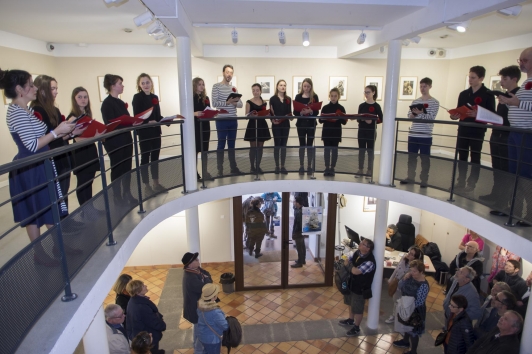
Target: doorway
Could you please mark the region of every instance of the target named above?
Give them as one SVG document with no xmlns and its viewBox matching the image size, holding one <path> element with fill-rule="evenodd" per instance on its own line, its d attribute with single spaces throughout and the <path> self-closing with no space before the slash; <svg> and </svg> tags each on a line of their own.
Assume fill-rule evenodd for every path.
<svg viewBox="0 0 532 354">
<path fill-rule="evenodd" d="M 335 234 L 336 226 L 337 198 L 336 194 L 324 193 L 314 193 L 267 192 L 233 197 L 235 269 L 235 286 L 237 291 L 245 290 L 278 289 L 304 287 L 331 286 L 333 282 L 333 266 Z M 293 237 L 294 216 L 299 205 L 301 210 L 302 239 L 304 243 L 304 263 L 297 266 L 298 252 Z M 247 215 L 250 205 L 258 198 L 262 198 L 260 213 L 256 211 Z M 256 220 L 265 221 L 257 227 Z M 262 228 L 260 232 L 252 231 L 258 227 Z M 296 196 L 301 205 L 295 204 Z M 300 233 L 296 232 L 296 240 Z M 302 252 L 302 245 L 298 248 Z"/>
</svg>

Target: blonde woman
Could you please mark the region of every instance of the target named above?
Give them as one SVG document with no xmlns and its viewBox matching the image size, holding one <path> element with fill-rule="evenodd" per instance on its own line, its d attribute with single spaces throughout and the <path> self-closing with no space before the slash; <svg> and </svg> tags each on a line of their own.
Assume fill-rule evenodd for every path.
<svg viewBox="0 0 532 354">
<path fill-rule="evenodd" d="M 315 132 L 317 123 L 315 119 L 298 119 L 296 124 L 300 147 L 299 152 L 300 167 L 299 172 L 302 176 L 305 172 L 304 166 L 305 154 L 305 147 L 307 151 L 307 174 L 312 175 L 312 165 L 314 154 L 313 144 L 315 136 Z M 305 78 L 302 83 L 300 92 L 293 100 L 306 105 L 319 102 L 319 98 L 314 92 L 312 80 L 309 78 Z M 314 111 L 308 107 L 300 111 L 293 110 L 294 116 L 318 116 L 320 111 Z"/>
</svg>

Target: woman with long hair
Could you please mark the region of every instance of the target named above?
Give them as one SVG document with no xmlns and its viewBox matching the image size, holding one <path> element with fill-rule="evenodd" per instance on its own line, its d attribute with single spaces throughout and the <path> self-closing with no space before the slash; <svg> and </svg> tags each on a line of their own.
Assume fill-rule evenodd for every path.
<svg viewBox="0 0 532 354">
<path fill-rule="evenodd" d="M 121 185 L 115 186 L 114 199 L 115 204 L 122 204 L 124 201 L 130 204 L 137 204 L 138 200 L 134 198 L 131 192 L 132 189 L 130 172 L 132 167 L 133 143 L 130 131 L 105 139 L 104 145 L 110 159 L 111 171 L 111 183 L 121 177 Z M 111 74 L 105 74 L 103 85 L 109 94 L 102 103 L 101 110 L 103 120 L 105 124 L 109 124 L 111 120 L 124 115 L 129 115 L 127 103 L 123 102 L 118 96 L 123 93 L 124 86 L 122 77 Z M 117 130 L 123 128 L 119 126 Z"/>
<path fill-rule="evenodd" d="M 192 85 L 193 89 L 194 109 L 195 136 L 196 154 L 201 153 L 201 159 L 203 174 L 203 180 L 211 180 L 213 179 L 212 175 L 208 172 L 208 154 L 210 138 L 210 121 L 201 120 L 199 117 L 206 107 L 210 107 L 210 101 L 206 93 L 204 80 L 198 77 L 193 79 Z M 198 171 L 198 181 L 202 178 Z"/>
<path fill-rule="evenodd" d="M 287 174 L 288 172 L 285 167 L 286 155 L 286 148 L 288 140 L 290 128 L 290 122 L 288 119 L 276 118 L 271 120 L 272 122 L 272 133 L 274 141 L 274 148 L 275 174 Z M 286 93 L 286 81 L 282 79 L 277 82 L 274 95 L 270 99 L 270 108 L 272 116 L 292 116 L 291 99 Z"/>
<path fill-rule="evenodd" d="M 73 172 L 77 179 L 76 193 L 79 204 L 81 206 L 91 199 L 93 195 L 92 190 L 92 186 L 95 175 L 100 169 L 98 152 L 95 144 L 91 144 L 73 151 Z M 72 91 L 71 100 L 71 110 L 67 120 L 84 115 L 92 117 L 92 113 L 90 101 L 88 93 L 86 89 L 82 87 L 77 87 Z M 78 137 L 73 140 L 76 142 L 85 139 Z"/>
<path fill-rule="evenodd" d="M 271 139 L 271 137 L 267 123 L 264 118 L 250 119 L 245 132 L 244 140 L 249 141 L 250 145 L 249 157 L 251 169 L 249 173 L 253 174 L 258 173 L 262 174 L 263 172 L 260 165 L 262 159 L 264 142 Z M 253 98 L 246 102 L 245 114 L 257 117 L 259 111 L 267 110 L 267 103 L 261 98 L 262 90 L 262 85 L 256 83 L 251 86 L 252 90 Z"/>
<path fill-rule="evenodd" d="M 49 150 L 48 144 L 53 141 L 69 135 L 73 130 L 75 126 L 66 122 L 62 122 L 54 129 L 49 132 L 45 123 L 37 117 L 28 105 L 31 101 L 36 99 L 37 88 L 34 84 L 31 76 L 28 72 L 20 70 L 8 70 L 4 71 L 0 70 L 0 89 L 3 89 L 6 97 L 12 100 L 7 110 L 6 121 L 11 136 L 18 148 L 18 153 L 13 159 L 17 160 Z M 30 241 L 35 241 L 40 235 L 40 229 L 44 224 L 48 228 L 52 227 L 54 222 L 50 206 L 51 202 L 48 189 L 44 162 L 35 162 L 37 163 L 9 172 L 9 189 L 13 207 L 14 221 L 25 227 Z M 61 262 L 49 256 L 40 241 L 34 245 L 34 261 L 38 264 L 51 267 L 59 266 Z M 61 214 L 66 214 L 66 206 L 63 202 L 60 210 Z M 24 194 L 29 190 L 35 190 L 30 194 Z M 56 192 L 59 196 L 60 189 Z"/>
<path fill-rule="evenodd" d="M 305 147 L 307 151 L 307 174 L 311 175 L 313 171 L 312 168 L 312 164 L 314 156 L 314 151 L 313 144 L 315 136 L 315 132 L 317 123 L 315 119 L 298 119 L 296 124 L 300 147 L 299 152 L 299 157 L 300 163 L 299 174 L 302 175 L 305 173 L 304 165 Z M 306 105 L 319 102 L 318 96 L 314 93 L 312 80 L 309 78 L 305 78 L 302 83 L 300 92 L 293 100 Z M 318 116 L 319 112 L 306 107 L 301 111 L 296 111 L 294 108 L 294 116 Z"/>
<path fill-rule="evenodd" d="M 140 166 L 151 163 L 150 167 L 153 183 L 153 189 L 149 183 L 148 168 L 141 168 L 141 172 L 142 180 L 145 186 L 145 195 L 150 196 L 165 191 L 165 189 L 159 182 L 159 167 L 158 163 L 162 142 L 161 135 L 162 133 L 160 125 L 156 127 L 137 129 L 141 156 Z M 162 118 L 158 95 L 154 95 L 153 82 L 150 76 L 145 73 L 141 73 L 138 77 L 136 83 L 138 93 L 134 95 L 132 102 L 134 115 L 141 113 L 153 107 L 153 110 L 149 118 L 145 119 L 143 124 L 151 124 L 158 123 Z"/>
<path fill-rule="evenodd" d="M 322 136 L 322 140 L 325 147 L 324 150 L 324 157 L 325 167 L 324 176 L 335 176 L 335 168 L 338 157 L 338 146 L 341 141 L 342 135 L 342 125 L 346 124 L 347 120 L 343 118 L 335 117 L 332 119 L 327 118 L 318 120 L 323 124 Z M 346 113 L 345 108 L 338 103 L 340 96 L 340 92 L 338 88 L 334 87 L 329 93 L 330 103 L 326 105 L 322 108 L 322 113 L 335 113 L 339 111 Z"/>
<path fill-rule="evenodd" d="M 369 85 L 365 87 L 364 92 L 365 102 L 359 105 L 358 113 L 361 114 L 365 113 L 377 115 L 379 117 L 380 121 L 368 119 L 367 120 L 361 119 L 358 120 L 359 127 L 358 132 L 358 143 L 359 147 L 358 170 L 356 176 L 358 179 L 363 172 L 366 150 L 368 155 L 368 166 L 366 172 L 366 178 L 371 178 L 373 169 L 374 155 L 374 148 L 376 137 L 376 125 L 382 121 L 383 117 L 382 109 L 376 101 L 378 96 L 377 87 L 374 85 Z"/>
<path fill-rule="evenodd" d="M 145 331 L 142 331 L 135 336 L 131 341 L 131 354 L 152 354 L 151 349 L 153 348 L 152 344 L 152 334 Z"/>
</svg>

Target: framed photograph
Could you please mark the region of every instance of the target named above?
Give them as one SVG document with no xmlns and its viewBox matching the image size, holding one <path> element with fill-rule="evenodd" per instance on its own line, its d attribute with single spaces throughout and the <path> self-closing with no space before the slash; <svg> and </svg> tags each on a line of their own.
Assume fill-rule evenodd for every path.
<svg viewBox="0 0 532 354">
<path fill-rule="evenodd" d="M 469 75 L 467 75 L 465 79 L 465 90 L 469 89 L 470 86 L 469 81 Z"/>
<path fill-rule="evenodd" d="M 238 90 L 237 80 L 236 76 L 233 76 L 232 80 L 230 84 L 233 86 L 235 86 Z M 219 76 L 218 75 L 216 83 L 217 81 L 217 83 L 222 82 L 223 78 L 223 76 Z"/>
<path fill-rule="evenodd" d="M 256 80 L 255 82 L 260 84 L 262 89 L 263 99 L 266 101 L 268 101 L 270 97 L 274 95 L 275 89 L 275 77 L 273 76 L 256 76 Z"/>
<path fill-rule="evenodd" d="M 312 77 L 310 76 L 293 76 L 293 82 L 292 91 L 293 89 L 292 95 L 292 99 L 295 99 L 296 95 L 300 93 L 298 92 L 301 92 L 301 87 L 302 83 L 305 78 L 309 78 L 312 79 Z"/>
<path fill-rule="evenodd" d="M 383 83 L 383 76 L 371 77 L 365 76 L 365 81 L 364 88 L 369 85 L 373 85 L 377 87 L 377 101 L 378 101 L 382 100 L 383 96 L 383 92 L 384 88 Z M 363 89 L 361 93 L 364 98 L 363 94 Z"/>
<path fill-rule="evenodd" d="M 399 89 L 399 100 L 413 100 L 416 98 L 417 90 L 417 77 L 402 77 L 400 78 Z"/>
<path fill-rule="evenodd" d="M 376 210 L 376 206 L 377 198 L 371 197 L 366 197 L 365 195 L 363 203 L 363 212 L 375 212 Z"/>
<path fill-rule="evenodd" d="M 343 101 L 347 100 L 347 77 L 333 77 L 331 76 L 329 80 L 329 91 L 333 88 L 337 87 L 340 92 L 340 96 L 339 101 Z"/>
<path fill-rule="evenodd" d="M 501 87 L 500 80 L 500 75 L 496 75 L 498 76 L 491 76 L 490 78 L 490 82 L 489 89 L 493 91 L 494 90 L 500 91 L 502 92 L 506 91 Z"/>
</svg>

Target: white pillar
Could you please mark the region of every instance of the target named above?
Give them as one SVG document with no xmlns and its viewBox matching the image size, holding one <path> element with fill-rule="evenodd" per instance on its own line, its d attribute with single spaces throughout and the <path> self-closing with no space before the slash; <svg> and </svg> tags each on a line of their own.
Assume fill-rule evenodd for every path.
<svg viewBox="0 0 532 354">
<path fill-rule="evenodd" d="M 103 306 L 101 306 L 98 311 L 83 337 L 83 345 L 85 354 L 109 354 L 109 349 L 107 337 L 105 319 Z"/>
<path fill-rule="evenodd" d="M 520 347 L 520 354 L 532 354 L 532 336 L 530 335 L 532 332 L 532 305 L 529 304 L 524 322 L 523 333 L 521 340 Z"/>
<path fill-rule="evenodd" d="M 186 227 L 188 247 L 188 252 L 199 252 L 201 257 L 200 243 L 199 220 L 199 215 L 198 206 L 196 206 L 186 210 Z"/>
</svg>

